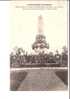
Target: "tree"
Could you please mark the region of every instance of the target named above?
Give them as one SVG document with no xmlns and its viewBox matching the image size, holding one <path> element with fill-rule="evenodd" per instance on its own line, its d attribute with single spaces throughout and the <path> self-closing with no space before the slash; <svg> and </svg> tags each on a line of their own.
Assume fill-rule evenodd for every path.
<svg viewBox="0 0 70 99">
<path fill-rule="evenodd" d="M 68 51 L 66 46 L 63 46 L 62 50 L 63 48 L 63 52 L 62 53 L 68 54 Z"/>
<path fill-rule="evenodd" d="M 61 55 L 60 55 L 58 50 L 56 50 L 55 59 L 56 63 L 60 63 L 61 61 Z"/>
<path fill-rule="evenodd" d="M 16 55 L 20 55 L 18 56 L 24 55 L 25 51 L 21 48 L 18 48 L 16 51 Z"/>
<path fill-rule="evenodd" d="M 63 49 L 62 54 L 62 64 L 67 65 L 68 61 L 68 51 L 66 46 L 65 46 L 61 49 Z"/>
<path fill-rule="evenodd" d="M 54 56 L 52 51 L 51 53 L 50 51 L 49 56 L 48 62 L 50 63 L 54 63 L 55 61 L 54 60 Z"/>
</svg>

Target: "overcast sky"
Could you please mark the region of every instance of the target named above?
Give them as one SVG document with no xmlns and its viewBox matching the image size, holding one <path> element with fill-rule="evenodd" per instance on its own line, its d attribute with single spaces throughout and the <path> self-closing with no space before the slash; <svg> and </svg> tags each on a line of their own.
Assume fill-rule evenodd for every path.
<svg viewBox="0 0 70 99">
<path fill-rule="evenodd" d="M 32 53 L 32 44 L 34 43 L 36 35 L 38 34 L 38 26 L 37 28 L 38 16 L 41 15 L 42 15 L 44 24 L 44 33 L 43 33 L 46 37 L 46 41 L 48 42 L 50 47 L 49 51 L 55 51 L 57 49 L 61 52 L 62 47 L 65 45 L 67 46 L 67 16 L 68 18 L 67 13 L 67 5 L 68 4 L 64 3 L 62 8 L 60 8 L 56 10 L 47 10 L 49 9 L 44 10 L 40 11 L 42 10 L 23 10 L 19 8 L 17 8 L 13 6 L 11 7 L 10 12 L 11 10 L 10 23 L 10 34 L 11 32 L 10 39 L 10 47 L 11 49 L 15 47 L 16 46 L 21 47 L 30 53 L 31 51 Z"/>
</svg>

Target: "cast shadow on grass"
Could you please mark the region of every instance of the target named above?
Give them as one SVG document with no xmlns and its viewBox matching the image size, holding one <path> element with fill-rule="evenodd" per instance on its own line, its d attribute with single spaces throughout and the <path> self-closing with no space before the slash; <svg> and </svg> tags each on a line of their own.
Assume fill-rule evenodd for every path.
<svg viewBox="0 0 70 99">
<path fill-rule="evenodd" d="M 10 75 L 10 90 L 13 91 L 17 91 L 17 90 L 21 83 L 25 78 L 27 76 L 27 72 L 23 71 L 22 73 L 21 71 L 17 72 L 13 71 L 15 72 L 11 72 Z"/>
<path fill-rule="evenodd" d="M 68 71 L 57 71 L 56 74 L 64 83 L 64 84 L 68 85 Z"/>
</svg>

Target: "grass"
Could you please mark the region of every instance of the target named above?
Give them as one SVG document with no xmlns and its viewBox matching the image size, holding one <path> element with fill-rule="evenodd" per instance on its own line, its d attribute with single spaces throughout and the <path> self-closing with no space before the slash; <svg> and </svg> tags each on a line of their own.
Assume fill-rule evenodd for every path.
<svg viewBox="0 0 70 99">
<path fill-rule="evenodd" d="M 25 78 L 27 74 L 27 72 L 23 71 L 25 72 L 18 71 L 20 72 L 14 72 L 16 71 L 10 73 L 10 90 L 12 91 L 16 91 L 19 86 L 21 83 Z"/>
</svg>

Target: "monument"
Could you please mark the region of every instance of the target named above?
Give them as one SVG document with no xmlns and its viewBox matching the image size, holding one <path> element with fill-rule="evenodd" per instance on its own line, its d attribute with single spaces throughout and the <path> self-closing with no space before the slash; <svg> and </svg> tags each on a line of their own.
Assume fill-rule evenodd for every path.
<svg viewBox="0 0 70 99">
<path fill-rule="evenodd" d="M 39 53 L 43 54 L 42 53 L 44 54 L 47 49 L 49 49 L 49 46 L 47 42 L 46 43 L 46 38 L 44 34 L 43 28 L 44 26 L 43 17 L 40 15 L 38 18 L 38 34 L 36 36 L 35 42 L 33 43 L 32 48 L 36 53 L 41 54 Z"/>
</svg>

